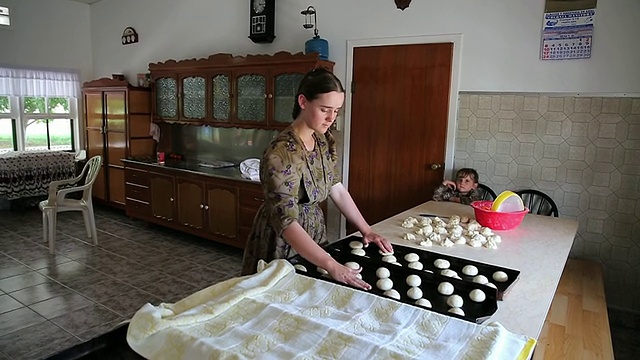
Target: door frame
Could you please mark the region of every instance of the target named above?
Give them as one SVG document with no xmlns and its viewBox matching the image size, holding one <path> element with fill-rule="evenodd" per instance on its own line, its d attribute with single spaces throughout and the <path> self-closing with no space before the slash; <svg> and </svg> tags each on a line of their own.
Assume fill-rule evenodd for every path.
<svg viewBox="0 0 640 360">
<path fill-rule="evenodd" d="M 345 100 L 343 157 L 342 172 L 342 183 L 348 188 L 349 176 L 348 172 L 349 168 L 350 150 L 351 116 L 352 95 L 350 89 L 353 78 L 353 67 L 354 49 L 358 47 L 385 46 L 417 44 L 453 43 L 453 50 L 452 69 L 449 100 L 447 132 L 445 144 L 445 169 L 444 174 L 445 178 L 451 178 L 453 172 L 458 102 L 462 48 L 462 33 L 431 35 L 399 37 L 374 38 L 351 40 L 347 40 L 347 69 L 345 86 L 347 90 Z M 341 214 L 340 221 L 340 237 L 346 237 L 346 218 Z"/>
</svg>

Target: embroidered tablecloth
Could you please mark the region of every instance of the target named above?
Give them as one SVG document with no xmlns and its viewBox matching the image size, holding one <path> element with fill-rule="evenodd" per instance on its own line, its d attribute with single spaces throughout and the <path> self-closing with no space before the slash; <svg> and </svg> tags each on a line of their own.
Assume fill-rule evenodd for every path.
<svg viewBox="0 0 640 360">
<path fill-rule="evenodd" d="M 54 151 L 19 151 L 0 154 L 0 198 L 5 198 L 10 200 L 20 198 L 34 196 L 46 195 L 51 181 L 73 178 L 75 175 L 75 154 L 70 152 Z"/>
<path fill-rule="evenodd" d="M 528 359 L 535 345 L 535 340 L 526 336 L 511 333 L 498 323 L 479 325 L 425 310 L 379 296 L 296 274 L 292 265 L 285 260 L 273 260 L 265 269 L 254 275 L 235 278 L 208 287 L 174 304 L 144 305 L 133 317 L 128 328 L 127 341 L 133 350 L 148 359 L 300 359 L 444 359 L 451 360 L 504 359 Z"/>
</svg>

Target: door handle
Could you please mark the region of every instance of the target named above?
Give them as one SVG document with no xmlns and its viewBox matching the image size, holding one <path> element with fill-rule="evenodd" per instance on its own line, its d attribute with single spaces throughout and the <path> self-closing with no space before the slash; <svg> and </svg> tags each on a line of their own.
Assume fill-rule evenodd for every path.
<svg viewBox="0 0 640 360">
<path fill-rule="evenodd" d="M 436 163 L 432 163 L 434 164 L 430 164 L 432 165 L 430 166 L 432 170 L 437 170 L 441 168 L 442 168 L 442 164 Z"/>
</svg>

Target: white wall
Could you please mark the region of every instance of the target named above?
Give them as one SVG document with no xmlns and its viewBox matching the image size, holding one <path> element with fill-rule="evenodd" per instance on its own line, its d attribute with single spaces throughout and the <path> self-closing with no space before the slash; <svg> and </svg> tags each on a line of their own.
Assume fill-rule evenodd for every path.
<svg viewBox="0 0 640 360">
<path fill-rule="evenodd" d="M 78 71 L 82 82 L 93 79 L 91 49 L 90 5 L 64 0 L 0 0 L 0 5 L 9 6 L 11 13 L 12 28 L 8 30 L 0 30 L 0 64 L 10 66 L 22 66 L 36 68 L 59 69 L 65 69 Z"/>
<path fill-rule="evenodd" d="M 416 0 L 404 11 L 397 10 L 393 0 L 325 0 L 313 2 L 297 0 L 276 0 L 276 40 L 268 45 L 254 44 L 248 38 L 249 0 L 103 0 L 90 6 L 94 77 L 109 76 L 113 73 L 125 73 L 134 82 L 136 73 L 147 71 L 148 63 L 172 59 L 201 58 L 215 53 L 226 52 L 238 55 L 276 52 L 282 50 L 293 52 L 303 51 L 305 41 L 312 36 L 311 31 L 303 29 L 301 10 L 312 4 L 318 9 L 319 34 L 330 42 L 330 58 L 336 62 L 335 72 L 344 79 L 346 74 L 346 41 L 372 38 L 459 33 L 463 34 L 461 78 L 460 91 L 501 91 L 603 93 L 640 93 L 640 42 L 636 40 L 640 32 L 640 0 L 611 0 L 598 2 L 592 59 L 563 61 L 539 61 L 539 49 L 544 1 L 484 0 Z M 140 43 L 124 46 L 119 43 L 122 32 L 126 26 L 133 26 L 140 35 Z"/>
</svg>

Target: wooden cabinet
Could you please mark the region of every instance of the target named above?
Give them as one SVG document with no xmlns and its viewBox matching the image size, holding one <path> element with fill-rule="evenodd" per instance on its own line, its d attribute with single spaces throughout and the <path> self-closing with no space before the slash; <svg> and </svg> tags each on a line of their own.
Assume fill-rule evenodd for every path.
<svg viewBox="0 0 640 360">
<path fill-rule="evenodd" d="M 125 161 L 126 194 L 126 211 L 128 216 L 152 222 L 233 246 L 244 248 L 248 232 L 260 202 L 261 193 L 245 192 L 249 189 L 261 188 L 260 186 L 238 180 L 231 180 L 196 174 L 134 162 Z M 251 217 L 247 221 L 243 216 Z"/>
<path fill-rule="evenodd" d="M 93 198 L 123 208 L 125 204 L 125 181 L 124 166 L 121 159 L 128 157 L 152 156 L 156 142 L 149 135 L 149 129 L 151 118 L 150 89 L 130 86 L 126 80 L 116 80 L 104 78 L 83 84 L 84 117 L 87 143 L 87 157 L 102 155 L 103 163 L 97 179 L 93 186 Z"/>
<path fill-rule="evenodd" d="M 274 55 L 249 55 L 245 57 L 234 57 L 229 54 L 221 54 L 213 55 L 206 59 L 176 61 L 172 60 L 149 65 L 152 82 L 152 110 L 154 122 L 172 122 L 229 127 L 276 129 L 282 128 L 292 121 L 291 112 L 298 86 L 305 73 L 316 67 L 324 67 L 332 70 L 334 63 L 327 61 L 319 60 L 317 54 L 292 54 L 285 52 L 280 52 Z"/>
</svg>

